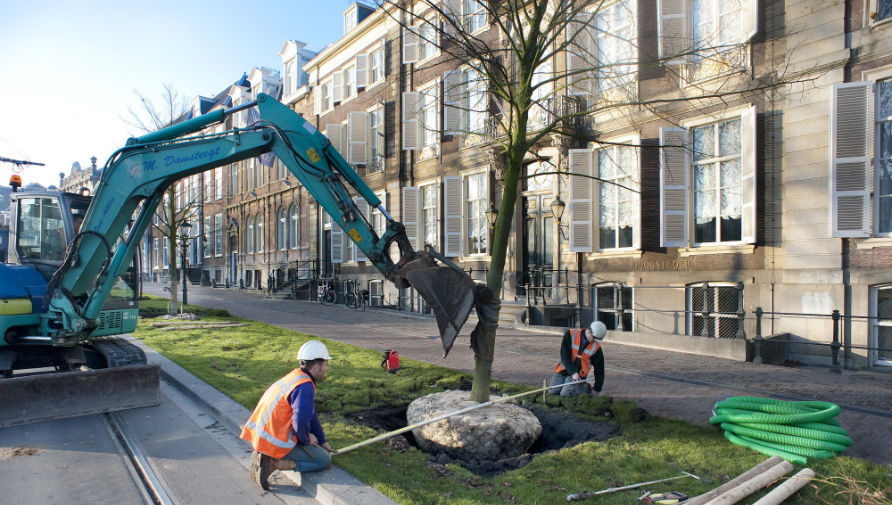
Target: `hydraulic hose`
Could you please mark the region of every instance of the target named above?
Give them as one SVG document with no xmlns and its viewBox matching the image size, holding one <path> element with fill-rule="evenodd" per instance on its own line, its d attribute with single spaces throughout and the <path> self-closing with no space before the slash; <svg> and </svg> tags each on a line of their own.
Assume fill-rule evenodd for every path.
<svg viewBox="0 0 892 505">
<path fill-rule="evenodd" d="M 734 444 L 748 448 L 769 456 L 778 456 L 790 462 L 807 465 L 807 458 L 826 459 L 843 452 L 853 443 L 847 433 L 834 418 L 840 411 L 840 407 L 830 402 L 816 401 L 803 401 L 791 402 L 762 397 L 739 396 L 729 398 L 716 404 L 710 423 L 720 425 L 725 432 L 725 437 Z"/>
</svg>

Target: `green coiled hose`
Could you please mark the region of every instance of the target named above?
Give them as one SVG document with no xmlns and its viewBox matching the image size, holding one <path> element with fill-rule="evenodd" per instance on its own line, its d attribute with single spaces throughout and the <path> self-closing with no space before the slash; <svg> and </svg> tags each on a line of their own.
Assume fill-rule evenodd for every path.
<svg viewBox="0 0 892 505">
<path fill-rule="evenodd" d="M 777 455 L 790 462 L 807 465 L 807 458 L 825 459 L 845 451 L 853 442 L 846 432 L 834 418 L 840 411 L 839 406 L 830 402 L 816 401 L 801 401 L 791 402 L 767 398 L 747 396 L 730 397 L 716 404 L 710 423 L 720 425 L 725 432 L 725 437 L 735 445 L 744 446 L 766 455 Z"/>
</svg>

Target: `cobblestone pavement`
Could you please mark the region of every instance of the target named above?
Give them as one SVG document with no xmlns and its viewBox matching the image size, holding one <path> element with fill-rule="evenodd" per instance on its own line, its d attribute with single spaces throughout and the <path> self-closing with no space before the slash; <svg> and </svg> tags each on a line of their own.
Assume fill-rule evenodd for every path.
<svg viewBox="0 0 892 505">
<path fill-rule="evenodd" d="M 606 341 L 603 345 L 607 373 L 602 394 L 633 401 L 655 415 L 706 425 L 716 400 L 735 395 L 771 396 L 787 400 L 823 400 L 839 404 L 843 410 L 837 418 L 856 441 L 847 454 L 892 466 L 892 382 L 889 371 L 845 371 L 841 374 L 831 374 L 827 368 L 817 367 L 790 368 L 646 348 Z M 442 359 L 442 350 L 434 319 L 396 312 L 373 310 L 360 312 L 341 306 L 326 307 L 314 302 L 273 299 L 243 291 L 190 286 L 188 295 L 190 303 L 228 310 L 232 315 L 260 321 L 298 331 L 375 350 L 397 349 L 401 356 L 468 372 L 473 371 L 473 354 L 468 345 L 471 324 L 466 325 L 446 359 Z M 494 378 L 521 384 L 540 386 L 551 374 L 559 353 L 560 337 L 524 329 L 499 328 L 493 370 Z M 162 295 L 160 284 L 146 284 L 145 293 Z"/>
</svg>

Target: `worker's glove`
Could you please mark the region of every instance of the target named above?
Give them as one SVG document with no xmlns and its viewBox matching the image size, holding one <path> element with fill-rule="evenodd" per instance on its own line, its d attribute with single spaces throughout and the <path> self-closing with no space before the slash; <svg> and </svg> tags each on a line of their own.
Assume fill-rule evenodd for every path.
<svg viewBox="0 0 892 505">
<path fill-rule="evenodd" d="M 575 381 L 579 381 L 580 379 L 580 377 L 578 373 L 574 373 L 572 376 L 572 380 Z"/>
</svg>

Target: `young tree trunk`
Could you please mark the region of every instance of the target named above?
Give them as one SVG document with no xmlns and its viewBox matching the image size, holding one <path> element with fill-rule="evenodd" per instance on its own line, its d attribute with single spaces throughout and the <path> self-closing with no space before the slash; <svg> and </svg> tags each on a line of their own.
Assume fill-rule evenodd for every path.
<svg viewBox="0 0 892 505">
<path fill-rule="evenodd" d="M 504 187 L 498 217 L 493 235 L 493 243 L 491 249 L 491 261 L 487 277 L 487 285 L 495 300 L 500 300 L 501 294 L 502 282 L 512 221 L 518 192 L 519 180 L 523 158 L 526 146 L 518 146 L 518 142 L 512 142 L 506 155 Z M 471 394 L 471 400 L 481 403 L 489 400 L 489 393 L 498 317 L 497 311 L 495 324 L 486 326 L 478 325 L 476 330 L 475 364 Z M 524 139 L 526 134 L 525 130 L 515 132 L 515 140 Z"/>
</svg>

